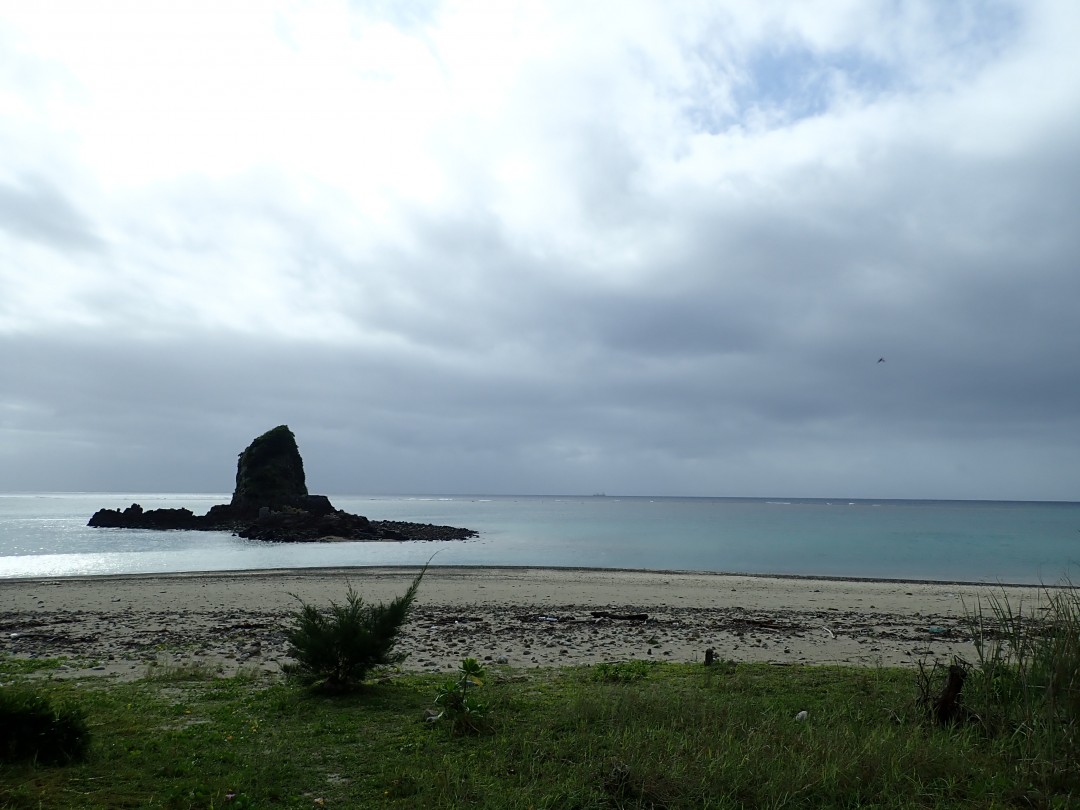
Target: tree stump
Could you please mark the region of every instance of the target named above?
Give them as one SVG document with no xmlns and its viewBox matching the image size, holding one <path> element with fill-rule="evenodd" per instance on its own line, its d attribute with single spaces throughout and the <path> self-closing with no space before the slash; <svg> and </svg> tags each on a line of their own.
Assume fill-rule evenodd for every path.
<svg viewBox="0 0 1080 810">
<path fill-rule="evenodd" d="M 961 693 L 967 674 L 966 669 L 958 664 L 949 665 L 946 685 L 934 705 L 934 716 L 937 723 L 943 726 L 952 725 L 965 717 L 965 711 L 960 702 Z"/>
</svg>

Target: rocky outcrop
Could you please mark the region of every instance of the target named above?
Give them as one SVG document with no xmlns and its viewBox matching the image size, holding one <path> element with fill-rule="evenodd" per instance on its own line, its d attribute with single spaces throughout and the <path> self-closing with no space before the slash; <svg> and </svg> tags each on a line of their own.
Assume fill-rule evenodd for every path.
<svg viewBox="0 0 1080 810">
<path fill-rule="evenodd" d="M 230 503 L 215 505 L 202 517 L 185 508 L 145 510 L 137 503 L 125 509 L 101 509 L 91 517 L 88 525 L 92 527 L 136 529 L 228 530 L 248 539 L 287 542 L 333 541 L 338 540 L 359 541 L 458 540 L 476 536 L 475 531 L 453 527 L 393 521 L 376 521 L 336 509 L 327 496 L 308 494 L 303 464 L 293 433 L 283 424 L 258 437 L 239 455 L 235 489 Z"/>
<path fill-rule="evenodd" d="M 308 495 L 303 464 L 293 433 L 286 425 L 280 425 L 256 438 L 240 455 L 237 463 L 236 484 L 230 506 L 237 515 L 255 516 L 263 506 L 275 509 L 286 507 L 304 508 Z"/>
<path fill-rule="evenodd" d="M 393 521 L 372 521 L 365 517 L 337 510 L 315 517 L 301 511 L 284 510 L 272 512 L 263 516 L 236 532 L 239 536 L 256 540 L 300 542 L 346 540 L 351 541 L 433 541 L 462 540 L 477 535 L 474 531 L 454 527 Z"/>
<path fill-rule="evenodd" d="M 161 509 L 146 511 L 138 504 L 134 504 L 123 510 L 101 509 L 92 516 L 88 525 L 93 527 L 114 528 L 173 529 L 191 529 L 200 528 L 200 523 L 203 519 L 196 515 L 190 510 L 185 508 L 175 509 Z"/>
</svg>

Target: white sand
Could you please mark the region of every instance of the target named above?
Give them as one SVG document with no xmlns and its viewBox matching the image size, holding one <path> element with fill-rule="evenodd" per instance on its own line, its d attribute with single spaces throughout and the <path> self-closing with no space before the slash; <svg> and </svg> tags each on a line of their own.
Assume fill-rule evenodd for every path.
<svg viewBox="0 0 1080 810">
<path fill-rule="evenodd" d="M 555 666 L 633 659 L 701 662 L 708 647 L 725 659 L 782 663 L 915 665 L 920 659 L 948 661 L 955 655 L 975 659 L 965 616 L 992 592 L 1001 595 L 1003 588 L 986 586 L 739 576 L 684 573 L 554 569 L 442 567 L 428 570 L 399 649 L 409 654 L 402 668 L 417 671 L 447 669 L 467 655 L 516 667 Z M 242 666 L 276 673 L 287 659 L 285 633 L 300 598 L 315 605 L 344 600 L 348 582 L 369 601 L 386 601 L 404 592 L 417 570 L 402 567 L 0 581 L 0 651 L 22 657 L 68 656 L 66 668 L 51 675 L 71 676 L 93 674 L 140 677 L 154 666 L 204 664 L 229 674 Z M 1038 587 L 1005 587 L 1011 604 L 1046 602 Z M 593 612 L 648 615 L 646 620 L 592 616 Z"/>
</svg>

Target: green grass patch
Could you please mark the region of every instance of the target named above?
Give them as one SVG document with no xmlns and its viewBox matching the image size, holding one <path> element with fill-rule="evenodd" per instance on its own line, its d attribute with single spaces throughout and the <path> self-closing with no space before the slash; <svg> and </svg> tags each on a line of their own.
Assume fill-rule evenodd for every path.
<svg viewBox="0 0 1080 810">
<path fill-rule="evenodd" d="M 634 660 L 625 662 L 605 663 L 598 663 L 592 670 L 592 674 L 595 680 L 610 682 L 631 682 L 641 680 L 647 677 L 651 669 L 656 665 L 651 662 Z"/>
<path fill-rule="evenodd" d="M 34 658 L 24 658 L 12 656 L 0 655 L 0 676 L 23 675 L 59 670 L 67 661 L 65 657 Z"/>
<path fill-rule="evenodd" d="M 1064 806 L 1080 793 L 1080 780 L 1066 770 L 1046 780 L 1047 760 L 1033 761 L 975 724 L 940 729 L 927 724 L 918 710 L 915 677 L 910 670 L 737 664 L 720 667 L 659 663 L 644 666 L 614 665 L 554 670 L 492 670 L 483 680 L 484 715 L 492 733 L 466 737 L 424 719 L 446 681 L 443 675 L 402 675 L 367 682 L 363 690 L 347 695 L 316 694 L 296 684 L 253 677 L 223 678 L 192 671 L 129 683 L 90 680 L 36 684 L 57 702 L 76 702 L 85 711 L 93 740 L 86 761 L 57 768 L 22 762 L 0 766 L 0 808 L 445 807 L 516 808 L 764 808 L 879 807 L 887 808 Z"/>
</svg>

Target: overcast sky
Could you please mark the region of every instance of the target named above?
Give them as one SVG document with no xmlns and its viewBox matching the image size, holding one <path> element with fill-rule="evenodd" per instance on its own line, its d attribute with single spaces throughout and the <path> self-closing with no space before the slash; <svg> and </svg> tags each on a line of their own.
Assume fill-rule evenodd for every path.
<svg viewBox="0 0 1080 810">
<path fill-rule="evenodd" d="M 1080 500 L 1080 5 L 1075 0 L 708 2 L 204 2 L 0 0 L 0 491 L 232 491 L 236 455 L 259 433 L 284 422 L 295 431 L 314 493 L 611 494 L 1032 499 Z"/>
</svg>

